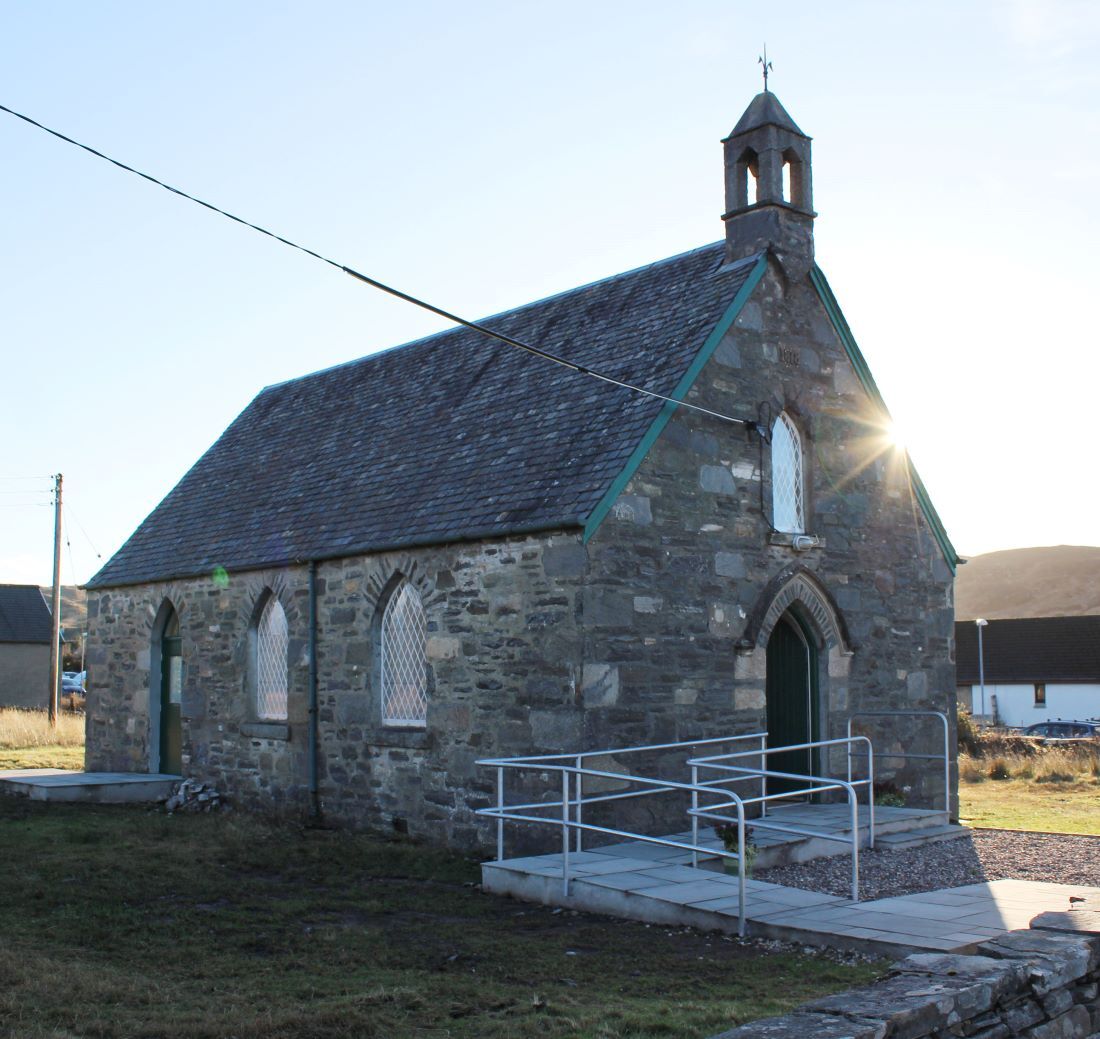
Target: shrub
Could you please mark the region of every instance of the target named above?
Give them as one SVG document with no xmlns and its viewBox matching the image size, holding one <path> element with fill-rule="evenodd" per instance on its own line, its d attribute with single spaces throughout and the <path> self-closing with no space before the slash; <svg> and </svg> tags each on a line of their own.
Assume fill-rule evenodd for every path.
<svg viewBox="0 0 1100 1039">
<path fill-rule="evenodd" d="M 992 763 L 988 773 L 990 779 L 994 780 L 1003 781 L 1011 779 L 1012 775 L 1008 762 L 1004 758 L 998 757 Z"/>
<path fill-rule="evenodd" d="M 715 826 L 715 833 L 722 842 L 727 852 L 738 853 L 738 828 L 732 822 Z M 746 838 L 744 848 L 745 870 L 746 876 L 751 877 L 752 875 L 759 847 L 750 839 Z M 723 862 L 727 872 L 738 872 L 736 861 L 727 859 Z"/>
<path fill-rule="evenodd" d="M 892 807 L 904 807 L 906 803 L 905 793 L 889 780 L 874 784 L 874 802 L 875 806 Z"/>
<path fill-rule="evenodd" d="M 962 781 L 969 783 L 977 783 L 984 782 L 987 777 L 985 773 L 980 766 L 973 758 L 966 756 L 960 756 L 959 761 L 959 774 Z"/>
<path fill-rule="evenodd" d="M 1035 781 L 1041 783 L 1075 782 L 1077 778 L 1075 774 L 1052 770 L 1038 776 Z"/>
<path fill-rule="evenodd" d="M 959 751 L 974 756 L 980 756 L 981 751 L 979 734 L 973 722 L 971 714 L 965 708 L 957 707 L 957 741 Z"/>
</svg>

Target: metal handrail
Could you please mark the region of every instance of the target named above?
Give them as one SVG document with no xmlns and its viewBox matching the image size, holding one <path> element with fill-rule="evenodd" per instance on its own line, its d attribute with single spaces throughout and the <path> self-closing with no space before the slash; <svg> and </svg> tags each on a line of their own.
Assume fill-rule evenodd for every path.
<svg viewBox="0 0 1100 1039">
<path fill-rule="evenodd" d="M 829 740 L 811 741 L 801 744 L 690 759 L 687 763 L 692 768 L 693 782 L 698 783 L 698 768 L 718 769 L 739 774 L 747 778 L 759 777 L 764 788 L 768 778 L 791 779 L 812 785 L 805 791 L 785 791 L 750 799 L 742 799 L 741 810 L 747 805 L 758 803 L 763 807 L 770 801 L 786 799 L 799 794 L 844 789 L 847 795 L 850 815 L 850 837 L 843 838 L 803 827 L 793 827 L 770 821 L 765 815 L 753 823 L 754 828 L 812 836 L 849 844 L 852 863 L 852 901 L 859 901 L 859 834 L 857 786 L 866 785 L 868 789 L 868 849 L 874 849 L 873 748 L 870 739 L 862 735 Z M 863 780 L 844 780 L 773 770 L 738 764 L 729 764 L 731 760 L 759 754 L 763 758 L 788 751 L 838 745 L 845 745 L 850 752 L 852 744 L 866 742 L 869 759 L 869 777 Z M 694 802 L 688 813 L 693 815 L 693 834 L 697 832 L 697 817 L 711 817 L 717 806 L 713 805 L 702 811 Z"/>
<path fill-rule="evenodd" d="M 562 873 L 563 895 L 570 897 L 570 831 L 579 832 L 586 831 L 618 836 L 653 844 L 691 850 L 696 857 L 699 850 L 696 834 L 691 844 L 588 823 L 570 817 L 570 807 L 575 804 L 570 792 L 570 775 L 583 775 L 627 781 L 655 788 L 638 794 L 680 790 L 691 791 L 696 798 L 699 791 L 714 792 L 714 783 L 702 788 L 672 780 L 659 780 L 648 777 L 547 762 L 514 761 L 507 759 L 486 759 L 478 764 L 496 767 L 498 774 L 498 802 L 496 807 L 479 809 L 477 814 L 498 820 L 497 862 L 503 860 L 503 824 L 505 820 L 560 826 L 562 831 Z M 537 803 L 540 808 L 561 809 L 561 819 L 524 815 L 503 804 L 503 774 L 505 768 L 560 772 L 562 779 L 561 801 Z M 737 819 L 738 833 L 738 851 L 704 849 L 724 859 L 730 858 L 738 861 L 738 899 L 739 935 L 745 935 L 745 888 L 744 841 L 745 819 L 743 805 L 739 804 L 740 798 L 733 791 L 722 791 L 733 799 L 727 804 L 737 806 Z"/>
<path fill-rule="evenodd" d="M 945 810 L 949 818 L 951 813 L 950 775 L 949 724 L 947 715 L 942 712 L 927 710 L 869 710 L 856 712 L 849 716 L 847 727 L 848 736 L 852 736 L 853 722 L 858 718 L 881 717 L 934 717 L 939 719 L 943 728 L 943 755 L 930 755 L 900 752 L 882 754 L 881 757 L 899 757 L 905 759 L 942 760 L 944 767 L 944 784 Z M 849 753 L 849 776 L 851 776 L 851 753 Z M 870 738 L 864 737 L 868 742 L 870 747 Z"/>
<path fill-rule="evenodd" d="M 936 755 L 898 753 L 885 756 L 944 761 L 945 797 L 950 812 L 949 723 L 941 711 L 857 711 L 848 718 L 846 737 L 768 748 L 766 731 L 696 740 L 569 753 L 478 760 L 477 764 L 497 769 L 497 805 L 477 810 L 477 814 L 497 821 L 497 862 L 504 859 L 504 821 L 561 827 L 563 894 L 570 896 L 570 834 L 575 834 L 575 852 L 583 850 L 582 834 L 592 832 L 690 851 L 697 866 L 700 852 L 738 861 L 739 933 L 745 935 L 745 807 L 760 805 L 761 817 L 753 820 L 753 827 L 850 843 L 852 863 L 852 901 L 859 901 L 859 808 L 857 787 L 868 787 L 868 848 L 874 848 L 875 824 L 874 787 L 874 747 L 869 736 L 852 734 L 853 724 L 857 718 L 903 716 L 939 718 L 944 728 L 944 754 Z M 680 791 L 691 794 L 692 837 L 690 843 L 584 822 L 583 811 L 585 805 Z M 794 796 L 844 789 L 849 805 L 851 827 L 847 839 L 814 829 L 772 822 L 767 815 L 767 804 Z M 589 758 L 727 745 L 754 739 L 759 745 L 750 749 L 688 758 L 684 764 L 691 769 L 691 783 L 586 767 Z M 763 766 L 771 754 L 843 745 L 847 752 L 847 779 L 782 771 L 741 763 L 744 758 L 759 758 Z M 505 805 L 505 781 L 507 769 L 561 774 L 561 800 Z M 699 843 L 699 819 L 717 820 L 737 826 L 737 851 L 719 850 Z M 608 779 L 643 788 L 584 796 L 584 777 Z M 767 779 L 793 779 L 807 788 L 767 794 Z M 759 779 L 760 795 L 747 798 L 726 787 Z M 853 779 L 852 758 L 868 757 L 867 779 Z M 717 778 L 700 779 L 700 768 L 725 773 Z M 529 813 L 560 810 L 560 817 Z M 711 802 L 701 806 L 700 797 Z M 855 749 L 865 743 L 866 751 Z"/>
<path fill-rule="evenodd" d="M 498 805 L 502 804 L 503 786 L 503 776 L 499 772 L 499 765 L 527 764 L 532 768 L 565 760 L 572 760 L 576 768 L 574 804 L 578 823 L 582 821 L 584 804 L 590 801 L 583 796 L 583 763 L 586 758 L 608 756 L 621 756 L 636 753 L 687 748 L 693 749 L 705 746 L 726 744 L 747 740 L 759 740 L 761 747 L 766 746 L 767 732 L 755 732 L 721 737 L 713 737 L 697 740 L 604 749 L 568 754 L 553 754 L 482 760 L 477 763 L 489 767 L 498 766 Z M 575 830 L 575 852 L 583 851 L 583 826 Z M 502 842 L 503 823 L 498 821 L 498 844 Z M 624 779 L 630 774 L 622 772 Z M 763 792 L 763 780 L 760 786 Z M 642 796 L 642 791 L 635 796 Z"/>
<path fill-rule="evenodd" d="M 739 934 L 745 934 L 745 805 L 758 803 L 765 812 L 768 802 L 791 797 L 790 792 L 766 794 L 768 778 L 788 778 L 810 785 L 809 790 L 846 790 L 852 818 L 851 838 L 838 838 L 828 833 L 771 822 L 764 815 L 753 826 L 847 842 L 852 845 L 853 901 L 858 901 L 859 838 L 857 785 L 873 785 L 873 780 L 842 780 L 729 763 L 733 759 L 779 753 L 792 748 L 767 748 L 767 733 L 754 733 L 703 740 L 557 755 L 481 759 L 477 764 L 497 770 L 497 804 L 477 811 L 478 815 L 497 820 L 497 862 L 504 859 L 504 822 L 509 821 L 561 827 L 563 895 L 570 896 L 570 834 L 576 834 L 576 851 L 582 849 L 581 835 L 587 831 L 692 851 L 693 864 L 698 865 L 699 851 L 738 862 Z M 584 822 L 583 805 L 677 791 L 691 792 L 692 839 L 690 843 Z M 584 767 L 584 758 L 625 754 L 649 750 L 667 750 L 734 743 L 749 739 L 761 741 L 759 748 L 689 759 L 686 763 L 691 769 L 691 783 Z M 504 803 L 505 777 L 507 769 L 559 773 L 561 777 L 561 799 L 509 805 Z M 699 845 L 699 818 L 720 820 L 737 826 L 737 852 Z M 643 788 L 584 797 L 583 777 L 609 779 Z M 761 794 L 751 798 L 742 797 L 726 785 L 759 778 Z M 865 741 L 871 751 L 869 738 L 858 736 L 796 746 L 792 749 Z M 700 768 L 728 773 L 718 778 L 700 780 Z M 700 796 L 719 800 L 700 807 Z M 529 813 L 561 811 L 559 817 Z M 873 805 L 869 841 L 873 847 Z"/>
<path fill-rule="evenodd" d="M 846 745 L 848 754 L 848 785 L 868 785 L 868 815 L 869 823 L 868 848 L 874 849 L 875 817 L 873 792 L 874 750 L 870 738 L 862 735 L 853 736 L 849 733 L 849 737 L 807 742 L 793 745 L 738 752 L 695 759 L 700 765 L 709 765 L 716 762 L 759 754 L 763 757 L 773 754 L 838 745 Z M 853 781 L 851 767 L 852 745 L 860 742 L 865 743 L 867 748 L 865 754 L 868 759 L 868 779 Z M 766 803 L 770 800 L 776 800 L 818 792 L 825 792 L 823 787 L 802 791 L 788 791 L 745 802 L 747 804 L 762 803 L 762 821 L 755 821 L 753 826 L 780 828 L 766 822 Z M 804 779 L 815 783 L 828 782 L 844 783 L 839 780 L 830 780 L 826 777 L 806 776 L 799 774 L 786 774 L 772 772 L 773 777 Z M 740 771 L 750 771 L 761 776 L 761 789 L 766 789 L 765 776 L 757 769 L 748 769 L 741 767 Z"/>
</svg>

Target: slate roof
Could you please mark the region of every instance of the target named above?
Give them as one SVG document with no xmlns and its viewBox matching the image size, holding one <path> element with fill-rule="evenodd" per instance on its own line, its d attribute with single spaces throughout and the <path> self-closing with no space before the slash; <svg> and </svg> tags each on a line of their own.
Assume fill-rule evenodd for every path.
<svg viewBox="0 0 1100 1039">
<path fill-rule="evenodd" d="M 33 585 L 0 585 L 0 643 L 51 643 L 51 612 L 39 588 Z"/>
<path fill-rule="evenodd" d="M 240 570 L 401 547 L 583 525 L 656 417 L 662 402 L 634 394 L 459 328 L 263 390 L 97 574 L 88 587 L 118 586 L 209 573 L 219 566 Z M 717 243 L 483 320 L 494 329 L 613 376 L 665 394 L 671 393 L 751 273 L 757 257 L 724 266 L 724 244 Z"/>
<path fill-rule="evenodd" d="M 1070 616 L 1062 617 L 990 620 L 984 629 L 982 638 L 986 683 L 1076 682 L 1081 683 L 1100 683 L 1100 616 Z M 973 621 L 956 622 L 957 681 L 961 686 L 979 683 L 977 628 Z"/>
<path fill-rule="evenodd" d="M 806 137 L 781 104 L 775 94 L 769 91 L 764 91 L 755 96 L 729 135 L 731 137 L 765 125 L 774 125 L 791 131 L 802 137 Z"/>
</svg>

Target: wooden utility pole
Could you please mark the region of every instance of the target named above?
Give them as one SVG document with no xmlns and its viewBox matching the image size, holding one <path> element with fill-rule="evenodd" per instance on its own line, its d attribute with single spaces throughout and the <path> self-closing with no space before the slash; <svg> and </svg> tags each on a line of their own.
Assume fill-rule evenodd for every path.
<svg viewBox="0 0 1100 1039">
<path fill-rule="evenodd" d="M 62 474 L 55 475 L 55 491 L 54 546 L 52 595 L 51 640 L 49 676 L 48 717 L 50 727 L 55 727 L 57 721 L 60 660 L 60 608 L 61 596 L 60 573 L 62 513 Z"/>
</svg>

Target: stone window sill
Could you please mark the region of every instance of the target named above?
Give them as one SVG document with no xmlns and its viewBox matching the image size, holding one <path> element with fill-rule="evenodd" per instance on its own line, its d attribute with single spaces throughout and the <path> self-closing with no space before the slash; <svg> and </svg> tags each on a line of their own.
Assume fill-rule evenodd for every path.
<svg viewBox="0 0 1100 1039">
<path fill-rule="evenodd" d="M 290 741 L 290 728 L 288 724 L 277 722 L 250 722 L 241 724 L 239 730 L 242 735 L 251 738 L 284 741 Z"/>
<path fill-rule="evenodd" d="M 428 746 L 429 738 L 426 728 L 422 727 L 398 727 L 381 727 L 369 736 L 366 741 L 369 745 L 384 747 L 398 747 L 406 749 L 423 749 Z"/>
<path fill-rule="evenodd" d="M 800 534 L 772 531 L 769 537 L 769 544 L 776 546 L 788 547 L 797 552 L 803 552 L 815 549 L 822 549 L 826 547 L 825 538 L 807 533 Z"/>
</svg>

